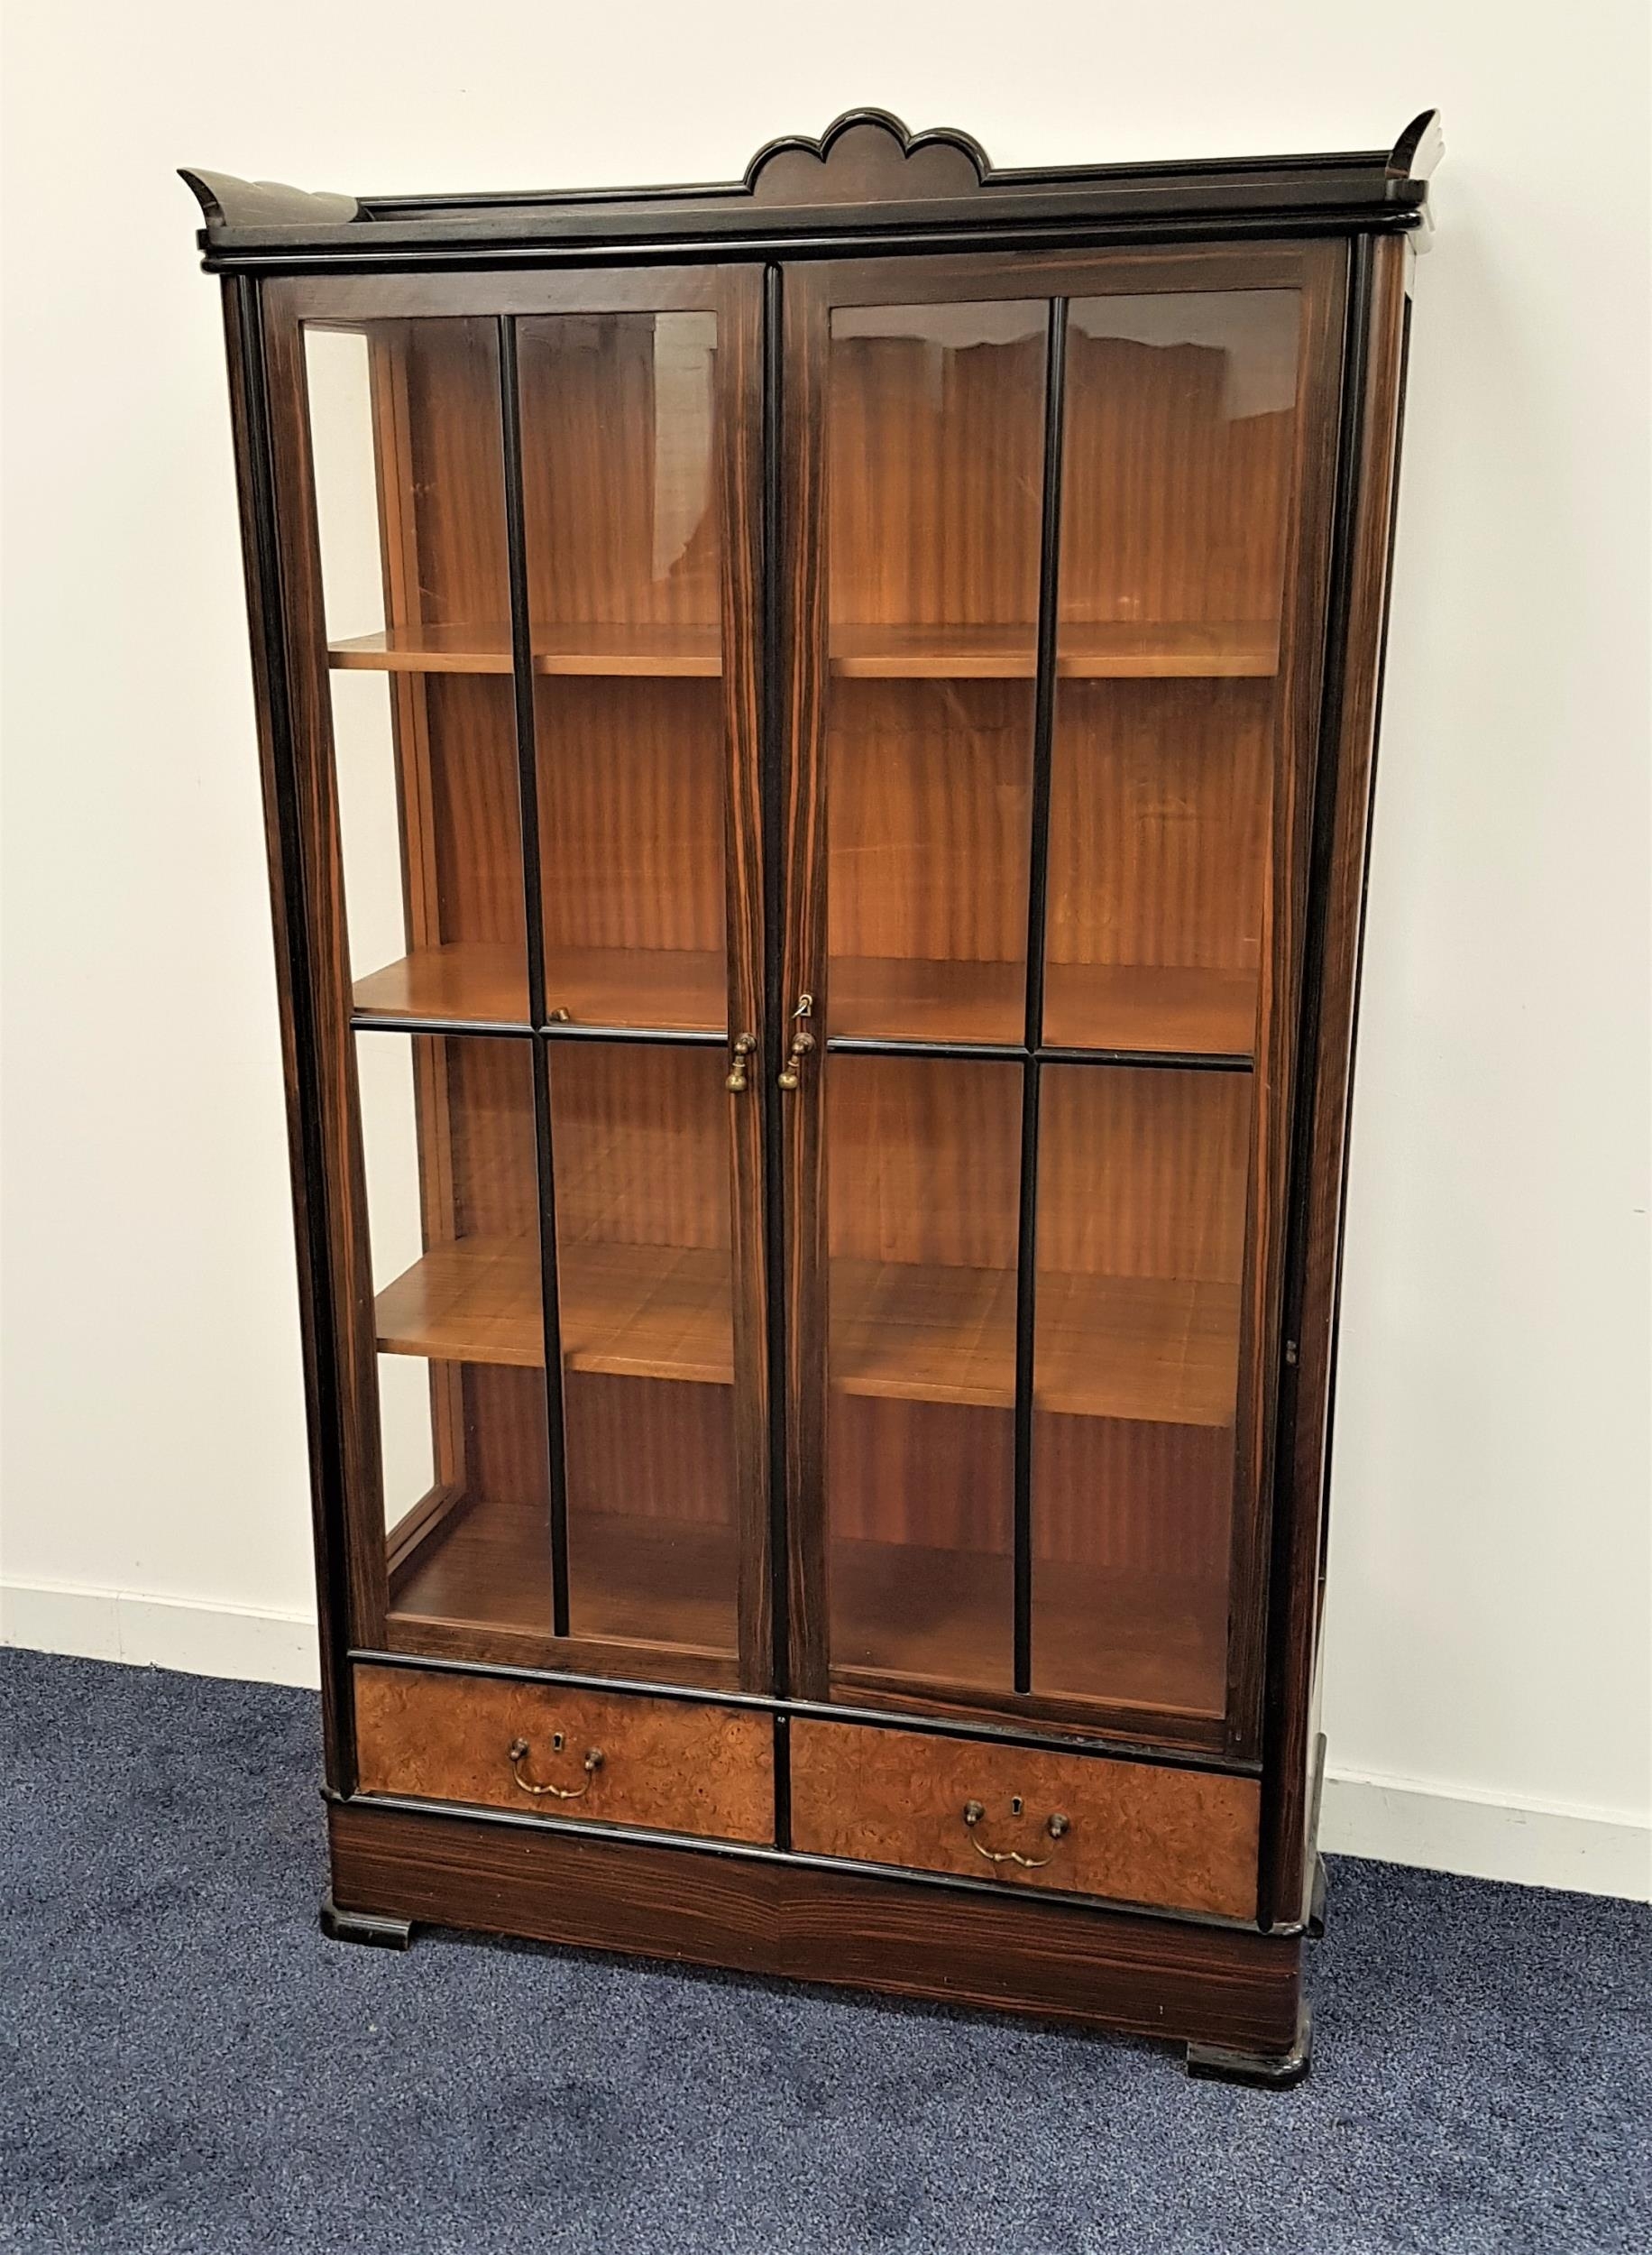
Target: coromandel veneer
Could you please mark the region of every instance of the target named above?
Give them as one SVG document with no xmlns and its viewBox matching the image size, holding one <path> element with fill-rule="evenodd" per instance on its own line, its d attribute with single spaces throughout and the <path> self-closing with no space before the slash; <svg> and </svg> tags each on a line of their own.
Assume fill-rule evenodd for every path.
<svg viewBox="0 0 1652 2255">
<path fill-rule="evenodd" d="M 193 173 L 207 270 L 223 277 L 280 980 L 322 1606 L 332 1933 L 401 1943 L 420 1919 L 1058 2016 L 1175 2039 L 1198 2070 L 1287 2081 L 1306 2063 L 1303 1946 L 1317 1922 L 1316 1665 L 1346 1116 L 1412 256 L 1426 238 L 1432 115 L 1379 154 L 1000 172 L 968 138 L 864 112 L 765 150 L 731 186 L 538 196 L 344 197 Z"/>
</svg>

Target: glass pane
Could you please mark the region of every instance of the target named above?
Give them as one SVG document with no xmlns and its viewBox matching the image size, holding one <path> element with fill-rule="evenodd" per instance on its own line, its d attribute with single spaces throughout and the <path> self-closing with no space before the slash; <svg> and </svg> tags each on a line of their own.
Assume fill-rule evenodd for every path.
<svg viewBox="0 0 1652 2255">
<path fill-rule="evenodd" d="M 1014 1314 L 1022 1073 L 1011 1063 L 838 1054 L 826 1061 L 829 1278 L 827 1490 L 831 1649 L 834 1678 L 854 1669 L 963 1687 L 1008 1689 L 1013 1680 Z"/>
<path fill-rule="evenodd" d="M 840 308 L 831 315 L 828 392 L 829 686 L 826 704 L 826 814 L 829 858 L 827 1022 L 830 1034 L 1014 1042 L 1023 1037 L 1047 313 L 1043 302 Z"/>
<path fill-rule="evenodd" d="M 331 682 L 347 928 L 356 1008 L 381 1016 L 525 1022 L 528 1004 L 519 806 L 511 666 L 496 326 L 491 320 L 441 318 L 306 329 L 308 404 Z"/>
<path fill-rule="evenodd" d="M 721 685 L 720 532 L 716 474 L 717 316 L 700 311 L 555 316 L 519 325 L 527 550 L 534 641 L 547 1008 L 578 1024 L 721 1029 L 727 1025 L 724 876 L 724 778 L 729 760 Z"/>
<path fill-rule="evenodd" d="M 552 1626 L 546 1431 L 531 1057 L 526 1041 L 370 1033 L 357 1035 L 356 1053 L 376 1326 L 390 1607 L 392 1627 L 417 1646 L 490 1652 L 510 1632 L 544 1637 Z"/>
<path fill-rule="evenodd" d="M 1264 949 L 1283 592 L 1295 471 L 1299 301 L 1294 290 L 1108 297 L 1071 302 L 1067 354 L 1057 714 L 1052 765 L 1044 1039 L 1051 1044 L 1208 1054 L 1251 1054 Z"/>
<path fill-rule="evenodd" d="M 1034 1374 L 1032 1689 L 1089 1698 L 1200 1715 L 1225 1711 L 1229 1564 L 1234 1496 L 1241 1281 L 1244 1249 L 1252 1083 L 1249 1072 L 1067 1065 L 1044 1068 L 1041 1095 Z"/>
<path fill-rule="evenodd" d="M 738 1568 L 735 1502 L 730 1163 L 725 1059 L 721 1051 L 660 1044 L 554 1043 L 549 1061 L 566 1450 L 571 1634 L 578 1637 L 672 1648 L 680 1656 L 727 1662 L 736 1651 Z"/>
</svg>

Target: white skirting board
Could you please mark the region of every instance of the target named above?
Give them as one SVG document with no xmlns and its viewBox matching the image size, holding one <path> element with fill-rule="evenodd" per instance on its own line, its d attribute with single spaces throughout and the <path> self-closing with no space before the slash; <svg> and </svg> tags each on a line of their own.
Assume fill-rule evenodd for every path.
<svg viewBox="0 0 1652 2255">
<path fill-rule="evenodd" d="M 1416 1780 L 1340 1774 L 1332 1763 L 1325 1780 L 1320 1842 L 1325 1851 L 1581 1893 L 1652 1900 L 1652 1824 L 1615 1812 L 1517 1800 Z M 32 1649 L 243 1680 L 314 1688 L 319 1680 L 314 1616 L 69 1585 L 0 1582 L 0 1643 Z"/>
</svg>

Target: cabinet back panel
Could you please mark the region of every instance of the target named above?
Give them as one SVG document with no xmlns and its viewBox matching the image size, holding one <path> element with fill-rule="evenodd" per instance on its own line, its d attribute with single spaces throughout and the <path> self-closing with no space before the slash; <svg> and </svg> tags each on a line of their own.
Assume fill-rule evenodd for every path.
<svg viewBox="0 0 1652 2255">
<path fill-rule="evenodd" d="M 720 684 L 711 679 L 571 678 L 539 681 L 535 687 L 546 950 L 618 949 L 722 952 L 724 944 L 724 741 Z"/>
<path fill-rule="evenodd" d="M 537 1165 L 529 1062 L 522 1043 L 472 1038 L 445 1042 L 454 1236 L 512 1237 L 532 1233 L 537 1227 Z"/>
<path fill-rule="evenodd" d="M 549 1501 L 544 1375 L 541 1371 L 475 1364 L 463 1367 L 465 1486 L 471 1496 L 497 1498 L 529 1508 L 543 1534 Z"/>
<path fill-rule="evenodd" d="M 1031 622 L 1037 609 L 1047 308 L 1041 302 L 840 308 L 831 318 L 828 454 L 830 611 L 833 621 L 911 624 Z"/>
<path fill-rule="evenodd" d="M 430 836 L 408 841 L 411 860 L 420 865 L 432 849 L 436 870 L 438 928 L 427 941 L 481 943 L 526 947 L 518 769 L 511 686 L 508 679 L 482 676 L 433 675 L 421 677 L 413 694 L 421 700 L 428 778 L 426 820 Z"/>
<path fill-rule="evenodd" d="M 401 497 L 417 529 L 418 586 L 408 591 L 409 617 L 392 623 L 476 624 L 505 621 L 509 615 L 496 327 L 491 319 L 445 318 L 400 324 L 401 348 L 405 355 L 407 425 Z"/>
<path fill-rule="evenodd" d="M 1063 1065 L 1043 1070 L 1038 1187 L 1038 1239 L 1040 1271 L 1237 1284 L 1244 1266 L 1252 1076 L 1247 1073 Z"/>
<path fill-rule="evenodd" d="M 1021 1079 L 1019 1068 L 1005 1063 L 858 1055 L 837 1052 L 826 1062 L 824 1095 L 829 1156 L 829 1249 L 833 1258 L 881 1262 L 954 1265 L 987 1269 L 1014 1267 L 1018 1220 Z"/>
<path fill-rule="evenodd" d="M 549 1063 L 559 1246 L 605 1243 L 727 1249 L 731 1242 L 726 1061 L 720 1052 L 660 1045 L 591 1043 L 556 1045 Z"/>
<path fill-rule="evenodd" d="M 1014 1432 L 1012 1418 L 1003 1410 L 962 1404 L 892 1400 L 834 1393 L 830 1405 L 828 1436 L 833 1538 L 1009 1554 L 1013 1535 Z"/>
<path fill-rule="evenodd" d="M 1051 782 L 1047 951 L 1051 962 L 1259 971 L 1263 949 L 1271 801 L 1272 682 L 1257 680 L 1065 682 L 1060 687 Z M 1085 1029 L 1051 1026 L 1050 1038 L 1085 1040 Z"/>
<path fill-rule="evenodd" d="M 523 322 L 519 328 L 519 376 L 524 437 L 524 500 L 531 612 L 537 622 L 714 623 L 721 615 L 714 445 L 718 321 L 711 311 L 564 315 Z"/>
<path fill-rule="evenodd" d="M 733 1516 L 731 1391 L 726 1386 L 672 1383 L 574 1372 L 565 1380 L 565 1416 L 570 1524 L 589 1514 L 732 1526 Z"/>
<path fill-rule="evenodd" d="M 829 951 L 832 956 L 1021 962 L 1025 955 L 1032 745 L 1032 685 L 1027 681 L 839 680 L 831 688 L 827 754 Z"/>
<path fill-rule="evenodd" d="M 1300 299 L 1293 290 L 1074 299 L 1069 307 L 1066 379 L 1061 612 L 1064 622 L 1276 621 L 1280 606 L 1293 454 Z"/>
</svg>

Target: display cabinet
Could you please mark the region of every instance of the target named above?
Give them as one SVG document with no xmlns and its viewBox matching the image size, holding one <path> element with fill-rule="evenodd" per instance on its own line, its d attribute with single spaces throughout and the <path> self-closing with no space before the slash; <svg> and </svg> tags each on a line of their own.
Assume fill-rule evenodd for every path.
<svg viewBox="0 0 1652 2255">
<path fill-rule="evenodd" d="M 1430 114 L 1381 154 L 1000 173 L 968 139 L 864 112 L 764 151 L 730 187 L 543 197 L 339 198 L 190 172 L 225 295 L 281 987 L 322 1607 L 332 1933 L 400 1944 L 421 1919 L 1067 2017 L 1172 2038 L 1198 2071 L 1283 2082 L 1307 2064 L 1303 1947 L 1320 1918 L 1315 1677 L 1346 1115 L 1409 288 L 1439 134 Z"/>
</svg>

